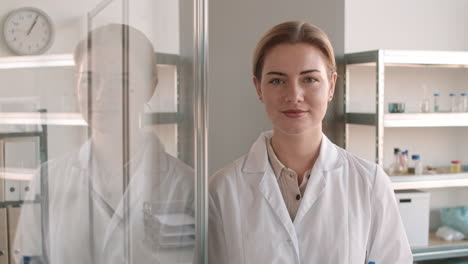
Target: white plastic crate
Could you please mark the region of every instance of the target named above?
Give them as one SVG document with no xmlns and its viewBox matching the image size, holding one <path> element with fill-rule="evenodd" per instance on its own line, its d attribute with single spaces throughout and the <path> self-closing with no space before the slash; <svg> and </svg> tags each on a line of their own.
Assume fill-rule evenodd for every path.
<svg viewBox="0 0 468 264">
<path fill-rule="evenodd" d="M 423 247 L 428 246 L 429 234 L 429 224 L 430 202 L 430 193 L 414 190 L 402 190 L 395 192 L 396 198 L 399 208 L 401 216 L 409 242 L 412 247 Z"/>
</svg>

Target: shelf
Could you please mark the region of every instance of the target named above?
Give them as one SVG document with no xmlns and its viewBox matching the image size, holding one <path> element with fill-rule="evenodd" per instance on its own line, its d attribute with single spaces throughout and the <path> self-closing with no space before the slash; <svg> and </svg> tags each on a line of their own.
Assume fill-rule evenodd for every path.
<svg viewBox="0 0 468 264">
<path fill-rule="evenodd" d="M 157 113 L 149 113 L 145 114 L 143 120 L 142 120 L 144 125 L 165 124 L 175 124 L 180 122 L 184 119 L 183 118 L 181 114 L 176 112 L 161 112 Z"/>
<path fill-rule="evenodd" d="M 390 114 L 384 114 L 384 127 L 468 127 L 468 113 L 404 113 Z M 376 114 L 370 113 L 346 113 L 346 123 L 350 124 L 369 125 L 376 126 Z"/>
<path fill-rule="evenodd" d="M 50 113 L 28 112 L 17 112 L 13 113 L 0 113 L 0 125 L 51 125 L 74 126 L 87 126 L 87 124 L 80 113 Z M 183 118 L 181 114 L 176 112 L 159 112 L 157 113 L 145 113 L 143 120 L 143 124 L 147 125 L 164 124 L 174 124 L 180 122 Z M 14 133 L 24 137 L 23 133 L 18 132 L 8 133 L 0 133 L 0 139 L 2 134 L 8 134 L 11 138 Z"/>
<path fill-rule="evenodd" d="M 23 205 L 24 204 L 40 204 L 40 200 L 38 199 L 34 200 L 27 200 L 9 201 L 0 201 L 0 208 L 15 207 L 19 207 Z"/>
<path fill-rule="evenodd" d="M 468 187 L 468 171 L 463 173 L 451 174 L 422 175 L 398 176 L 390 176 L 394 190 L 420 189 L 436 188 L 459 187 Z"/>
<path fill-rule="evenodd" d="M 374 50 L 372 51 L 361 52 L 346 54 L 345 57 L 345 63 L 349 65 L 355 64 L 372 65 L 378 61 L 380 55 L 383 63 L 387 66 L 421 66 L 423 65 L 430 66 L 458 68 L 468 68 L 468 52 L 440 51 L 423 51 L 401 50 Z"/>
<path fill-rule="evenodd" d="M 73 54 L 53 54 L 49 55 L 27 56 L 18 56 L 0 57 L 0 69 L 16 69 L 31 68 L 54 67 L 71 67 L 75 65 L 74 61 Z M 180 63 L 180 56 L 177 54 L 155 53 L 158 61 L 158 66 L 172 65 L 176 65 Z"/>
<path fill-rule="evenodd" d="M 468 113 L 402 113 L 400 114 L 384 114 L 384 127 L 468 127 Z"/>
<path fill-rule="evenodd" d="M 32 180 L 35 171 L 34 169 L 18 168 L 1 168 L 0 171 L 0 179 L 3 180 L 15 180 L 28 181 Z"/>
<path fill-rule="evenodd" d="M 42 135 L 43 134 L 39 131 L 32 131 L 30 132 L 0 132 L 0 140 L 11 138 L 32 137 L 37 137 Z"/>
<path fill-rule="evenodd" d="M 81 126 L 87 126 L 80 113 L 50 113 L 28 112 L 13 112 L 11 113 L 0 113 L 0 125 L 58 125 Z"/>
<path fill-rule="evenodd" d="M 468 256 L 468 240 L 456 241 L 445 241 L 435 236 L 435 233 L 431 232 L 429 236 L 429 246 L 422 248 L 412 248 L 413 255 L 414 261 L 418 261 L 440 259 L 448 258 L 463 257 Z"/>
<path fill-rule="evenodd" d="M 27 68 L 50 67 L 62 67 L 67 66 L 69 67 L 74 66 L 73 54 L 55 54 L 53 55 L 27 56 L 22 56 L 0 57 L 0 69 L 16 69 Z"/>
</svg>

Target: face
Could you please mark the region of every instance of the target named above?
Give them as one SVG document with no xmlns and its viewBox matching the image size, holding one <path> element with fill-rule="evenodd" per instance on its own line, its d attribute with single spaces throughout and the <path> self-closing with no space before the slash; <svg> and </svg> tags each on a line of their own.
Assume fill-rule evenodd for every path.
<svg viewBox="0 0 468 264">
<path fill-rule="evenodd" d="M 130 125 L 137 125 L 139 116 L 142 113 L 144 104 L 150 99 L 154 91 L 155 83 L 150 62 L 144 60 L 150 57 L 140 51 L 130 52 L 129 67 L 129 71 L 124 74 L 121 62 L 122 50 L 120 47 L 111 47 L 107 46 L 102 48 L 96 47 L 92 54 L 86 54 L 78 64 L 77 83 L 77 95 L 79 102 L 80 108 L 84 118 L 91 124 L 92 128 L 104 133 L 112 133 L 120 131 L 123 123 L 123 110 L 124 112 L 122 94 L 124 83 L 128 81 L 129 95 L 128 109 L 129 113 Z M 91 92 L 90 101 L 88 99 L 88 92 Z"/>
<path fill-rule="evenodd" d="M 298 44 L 281 44 L 274 47 L 268 52 L 265 58 L 260 80 L 254 77 L 254 82 L 259 98 L 264 105 L 268 116 L 272 122 L 274 131 L 289 134 L 302 134 L 312 130 L 321 131 L 322 127 L 321 124 L 326 112 L 328 102 L 332 99 L 337 76 L 336 73 L 332 73 L 328 70 L 325 58 L 320 50 L 310 44 L 300 43 Z"/>
</svg>

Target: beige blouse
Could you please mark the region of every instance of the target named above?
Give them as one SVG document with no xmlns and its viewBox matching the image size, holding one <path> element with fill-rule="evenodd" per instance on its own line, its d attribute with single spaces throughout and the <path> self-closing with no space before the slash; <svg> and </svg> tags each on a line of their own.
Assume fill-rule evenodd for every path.
<svg viewBox="0 0 468 264">
<path fill-rule="evenodd" d="M 290 216 L 293 222 L 297 212 L 301 201 L 305 191 L 308 180 L 310 176 L 311 170 L 306 171 L 304 175 L 303 179 L 300 186 L 298 182 L 298 177 L 296 173 L 292 170 L 284 166 L 278 159 L 272 147 L 271 142 L 269 138 L 267 146 L 267 151 L 270 164 L 273 170 L 276 177 L 284 200 Z"/>
</svg>

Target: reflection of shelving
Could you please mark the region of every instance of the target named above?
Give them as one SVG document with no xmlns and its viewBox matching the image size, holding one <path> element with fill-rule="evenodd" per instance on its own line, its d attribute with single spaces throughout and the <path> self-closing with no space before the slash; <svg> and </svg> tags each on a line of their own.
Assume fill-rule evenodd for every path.
<svg viewBox="0 0 468 264">
<path fill-rule="evenodd" d="M 13 168 L 6 168 L 1 170 L 0 171 L 0 179 L 3 180 L 7 179 L 8 180 L 31 180 L 33 176 L 34 171 L 33 169 Z"/>
<path fill-rule="evenodd" d="M 398 176 L 390 176 L 394 190 L 417 189 L 440 188 L 455 187 L 464 187 L 468 186 L 468 172 L 463 173 L 451 174 L 424 175 Z"/>
<path fill-rule="evenodd" d="M 14 69 L 33 68 L 56 67 L 70 67 L 75 65 L 74 60 L 72 54 L 53 54 L 51 55 L 25 56 L 0 57 L 0 69 Z M 174 54 L 157 53 L 158 65 L 162 66 L 167 65 L 177 65 L 180 59 L 178 55 Z"/>
<path fill-rule="evenodd" d="M 468 113 L 401 113 L 399 114 L 384 114 L 383 119 L 383 126 L 386 127 L 459 127 L 468 127 Z M 377 119 L 376 114 L 368 113 L 347 113 L 346 116 L 348 124 L 371 125 L 376 125 Z"/>
<path fill-rule="evenodd" d="M 83 119 L 81 113 L 47 113 L 47 114 L 32 112 L 26 112 L 22 113 L 0 113 L 0 125 L 61 125 L 84 126 L 88 125 Z"/>
<path fill-rule="evenodd" d="M 74 126 L 87 126 L 87 124 L 80 113 L 43 113 L 31 112 L 25 113 L 0 113 L 0 125 L 51 125 Z M 174 112 L 159 112 L 157 113 L 147 113 L 144 115 L 143 122 L 145 125 L 164 124 L 173 124 L 182 121 L 183 117 L 180 113 Z M 26 136 L 34 136 L 38 135 L 37 132 L 31 132 L 30 134 L 18 133 L 17 137 Z M 12 137 L 13 133 L 9 133 L 8 137 Z"/>
<path fill-rule="evenodd" d="M 468 256 L 468 240 L 456 241 L 445 241 L 437 237 L 436 237 L 434 233 L 430 233 L 429 238 L 429 247 L 415 248 L 412 249 L 413 255 L 414 260 L 417 261 L 450 258 Z"/>
<path fill-rule="evenodd" d="M 71 54 L 57 54 L 53 55 L 28 56 L 0 57 L 0 69 L 12 69 L 31 68 L 54 67 L 61 67 L 74 66 L 73 55 Z"/>
</svg>

